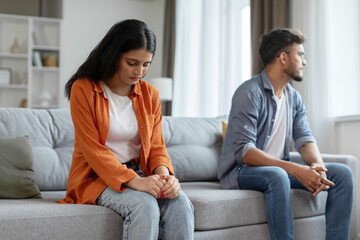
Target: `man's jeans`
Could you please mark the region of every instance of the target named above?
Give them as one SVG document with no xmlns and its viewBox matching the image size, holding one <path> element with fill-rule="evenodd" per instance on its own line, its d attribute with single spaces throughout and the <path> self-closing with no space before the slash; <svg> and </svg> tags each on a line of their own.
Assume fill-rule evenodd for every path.
<svg viewBox="0 0 360 240">
<path fill-rule="evenodd" d="M 294 239 L 293 234 L 293 218 L 289 194 L 291 188 L 306 189 L 298 182 L 296 178 L 287 174 L 286 171 L 279 167 L 255 167 L 244 165 L 239 169 L 238 176 L 238 180 L 240 189 L 258 190 L 265 193 L 266 203 L 266 212 L 271 238 L 273 240 L 289 240 Z M 349 239 L 350 224 L 353 196 L 353 179 L 351 169 L 345 165 L 336 163 L 327 163 L 326 167 L 328 170 L 326 174 L 328 179 L 335 183 L 328 191 L 328 195 L 326 205 L 326 240 L 340 240 Z"/>
<path fill-rule="evenodd" d="M 123 240 L 149 239 L 154 240 L 159 238 L 164 239 L 188 240 L 193 239 L 194 229 L 194 223 L 193 206 L 185 194 L 181 191 L 177 198 L 173 199 L 156 199 L 151 195 L 147 193 L 127 188 L 124 192 L 120 193 L 115 191 L 109 187 L 107 187 L 100 196 L 97 201 L 98 205 L 104 206 L 114 210 L 124 218 L 123 227 Z"/>
</svg>

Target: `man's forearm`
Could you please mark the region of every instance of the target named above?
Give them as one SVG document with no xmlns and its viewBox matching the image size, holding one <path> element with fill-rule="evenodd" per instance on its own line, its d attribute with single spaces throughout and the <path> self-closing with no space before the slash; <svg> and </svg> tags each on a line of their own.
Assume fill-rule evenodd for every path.
<svg viewBox="0 0 360 240">
<path fill-rule="evenodd" d="M 304 162 L 310 165 L 314 163 L 320 164 L 320 165 L 324 167 L 325 166 L 323 161 L 319 150 L 317 145 L 314 143 L 309 143 L 303 146 L 299 149 L 299 153 L 300 153 Z"/>
<path fill-rule="evenodd" d="M 297 168 L 301 165 L 299 165 L 295 163 L 274 158 L 269 155 L 260 149 L 255 148 L 251 150 L 244 156 L 243 163 L 252 166 L 275 166 L 283 168 L 288 174 L 292 175 L 296 175 Z"/>
</svg>

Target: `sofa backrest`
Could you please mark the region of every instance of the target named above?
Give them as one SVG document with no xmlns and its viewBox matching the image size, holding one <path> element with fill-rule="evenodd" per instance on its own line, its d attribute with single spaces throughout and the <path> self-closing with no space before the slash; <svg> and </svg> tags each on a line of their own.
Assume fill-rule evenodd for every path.
<svg viewBox="0 0 360 240">
<path fill-rule="evenodd" d="M 67 180 L 71 164 L 74 138 L 74 131 L 69 109 L 39 110 L 34 109 L 12 108 L 0 108 L 0 137 L 14 137 L 28 135 L 31 141 L 34 158 L 34 163 L 35 181 L 40 190 L 65 190 L 67 186 Z"/>
<path fill-rule="evenodd" d="M 226 116 L 214 118 L 186 118 L 164 117 L 163 120 L 163 134 L 169 156 L 173 165 L 176 177 L 181 181 L 190 181 L 217 180 L 217 165 L 219 156 L 221 152 L 222 140 L 222 120 L 227 120 Z"/>
<path fill-rule="evenodd" d="M 74 136 L 74 131 L 69 109 L 55 109 L 47 110 L 31 109 L 9 108 L 0 108 L 0 137 L 14 137 L 28 135 L 31 141 L 34 157 L 34 163 L 35 181 L 40 190 L 44 191 L 49 190 L 65 190 L 67 186 L 67 181 L 72 159 Z M 185 118 L 163 117 L 163 132 L 164 138 L 176 175 L 180 181 L 190 181 L 213 180 L 217 180 L 217 162 L 221 149 L 222 139 L 221 120 L 226 120 L 226 116 L 215 118 Z"/>
</svg>

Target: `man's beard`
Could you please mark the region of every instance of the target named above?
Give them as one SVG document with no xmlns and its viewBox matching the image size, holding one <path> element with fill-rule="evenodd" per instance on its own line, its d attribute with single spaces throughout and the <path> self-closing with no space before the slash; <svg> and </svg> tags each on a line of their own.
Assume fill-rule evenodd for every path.
<svg viewBox="0 0 360 240">
<path fill-rule="evenodd" d="M 299 82 L 303 81 L 303 76 L 293 76 L 292 79 L 297 82 Z"/>
<path fill-rule="evenodd" d="M 291 70 L 290 66 L 289 68 L 285 69 L 285 73 L 291 78 L 295 81 L 298 82 L 304 81 L 303 80 L 303 76 L 302 76 L 298 74 L 297 75 L 295 71 L 291 71 Z"/>
</svg>

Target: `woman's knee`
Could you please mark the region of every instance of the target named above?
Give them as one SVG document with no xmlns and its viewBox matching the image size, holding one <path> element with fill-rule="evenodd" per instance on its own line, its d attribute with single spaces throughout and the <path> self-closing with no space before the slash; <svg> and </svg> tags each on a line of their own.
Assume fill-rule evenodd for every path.
<svg viewBox="0 0 360 240">
<path fill-rule="evenodd" d="M 191 202 L 185 194 L 184 192 L 180 191 L 179 195 L 173 199 L 164 199 L 159 202 L 162 207 L 163 219 L 165 224 L 164 227 L 165 228 L 164 233 L 166 236 L 169 231 L 175 234 L 173 239 L 193 239 L 193 233 L 195 225 L 194 214 L 194 210 L 193 206 Z"/>
<path fill-rule="evenodd" d="M 184 192 L 182 191 L 181 190 L 178 196 L 175 200 L 173 206 L 174 207 L 176 208 L 179 213 L 182 213 L 186 215 L 186 216 L 193 217 L 194 213 L 194 208 L 191 202 Z"/>
<path fill-rule="evenodd" d="M 141 216 L 145 218 L 149 218 L 154 220 L 159 219 L 160 219 L 160 210 L 157 201 L 154 197 L 147 193 L 143 193 L 145 194 L 141 194 L 142 196 L 136 199 L 134 199 L 134 203 L 132 205 L 132 212 L 136 213 Z"/>
</svg>

